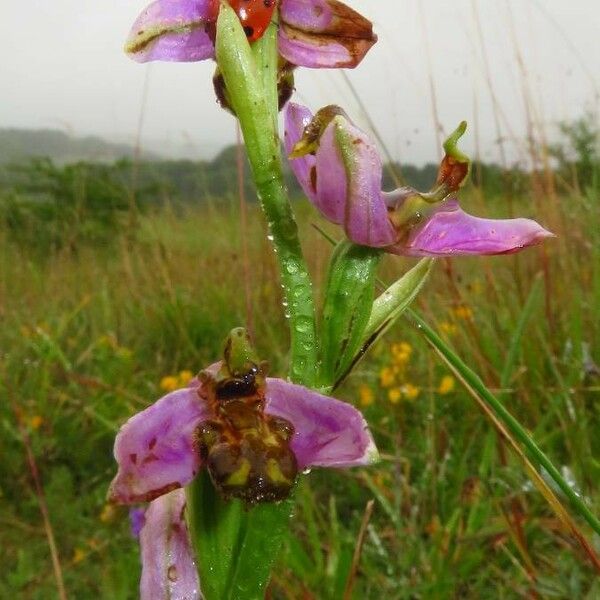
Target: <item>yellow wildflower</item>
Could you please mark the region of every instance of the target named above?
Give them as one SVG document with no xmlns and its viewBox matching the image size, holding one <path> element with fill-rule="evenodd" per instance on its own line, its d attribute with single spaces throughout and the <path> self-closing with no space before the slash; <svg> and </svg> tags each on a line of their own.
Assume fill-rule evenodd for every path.
<svg viewBox="0 0 600 600">
<path fill-rule="evenodd" d="M 383 367 L 380 371 L 379 375 L 380 385 L 385 388 L 390 387 L 394 384 L 395 380 L 395 375 L 393 371 L 390 367 Z"/>
<path fill-rule="evenodd" d="M 126 347 L 123 346 L 118 348 L 116 352 L 118 357 L 123 360 L 130 360 L 133 355 L 133 351 L 130 349 Z"/>
<path fill-rule="evenodd" d="M 189 370 L 183 370 L 179 372 L 179 382 L 181 386 L 186 386 L 191 380 L 194 376 L 194 374 Z"/>
<path fill-rule="evenodd" d="M 449 337 L 457 333 L 457 326 L 454 324 L 447 321 L 445 321 L 440 323 L 439 328 L 441 333 Z"/>
<path fill-rule="evenodd" d="M 454 308 L 454 314 L 458 319 L 467 320 L 473 320 L 473 311 L 469 306 L 465 305 L 459 305 Z"/>
<path fill-rule="evenodd" d="M 401 353 L 410 355 L 412 352 L 412 347 L 409 343 L 405 342 L 402 342 L 398 344 L 400 354 Z"/>
<path fill-rule="evenodd" d="M 104 523 L 108 523 L 113 521 L 116 515 L 116 509 L 114 505 L 106 503 L 101 512 L 99 517 L 100 521 Z"/>
<path fill-rule="evenodd" d="M 389 401 L 393 404 L 397 404 L 401 399 L 402 395 L 402 392 L 400 388 L 396 387 L 391 389 L 388 392 L 388 397 Z"/>
<path fill-rule="evenodd" d="M 397 364 L 404 364 L 408 362 L 410 358 L 412 352 L 412 348 L 409 343 L 403 342 L 398 343 L 394 343 L 391 348 L 393 359 Z"/>
<path fill-rule="evenodd" d="M 78 564 L 79 563 L 85 559 L 87 555 L 86 551 L 80 548 L 76 548 L 74 551 L 72 559 L 72 563 L 74 564 Z"/>
<path fill-rule="evenodd" d="M 417 398 L 420 393 L 420 389 L 416 386 L 410 383 L 406 383 L 406 384 L 402 386 L 402 392 L 405 397 L 409 400 L 413 400 Z"/>
<path fill-rule="evenodd" d="M 38 415 L 33 415 L 29 420 L 29 424 L 32 429 L 35 430 L 39 429 L 43 422 L 43 420 L 42 416 Z"/>
<path fill-rule="evenodd" d="M 374 392 L 369 386 L 365 384 L 361 384 L 359 387 L 359 402 L 362 407 L 367 407 L 373 404 L 375 400 Z"/>
<path fill-rule="evenodd" d="M 440 382 L 437 390 L 439 394 L 444 395 L 448 394 L 454 390 L 455 386 L 455 382 L 454 378 L 450 375 L 445 375 Z"/>
<path fill-rule="evenodd" d="M 161 379 L 160 383 L 160 387 L 163 391 L 170 392 L 175 390 L 180 387 L 178 377 L 174 376 L 166 376 Z"/>
</svg>

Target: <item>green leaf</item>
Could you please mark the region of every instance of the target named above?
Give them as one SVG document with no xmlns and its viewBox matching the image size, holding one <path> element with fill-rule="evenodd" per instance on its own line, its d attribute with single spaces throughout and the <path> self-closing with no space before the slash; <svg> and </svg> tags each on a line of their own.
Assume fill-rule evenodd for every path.
<svg viewBox="0 0 600 600">
<path fill-rule="evenodd" d="M 186 489 L 187 499 L 187 517 L 191 540 L 195 553 L 203 595 L 206 600 L 257 600 L 264 597 L 264 591 L 269 578 L 271 568 L 279 550 L 292 510 L 293 500 L 289 499 L 280 503 L 264 503 L 248 509 L 240 500 L 224 500 L 214 487 L 207 472 L 203 471 Z"/>
<path fill-rule="evenodd" d="M 364 331 L 370 317 L 373 301 L 376 269 L 383 254 L 382 250 L 356 245 L 344 240 L 338 244 L 333 253 L 330 263 L 326 286 L 321 328 L 321 385 L 330 386 L 348 371 L 360 348 L 364 335 Z"/>
<path fill-rule="evenodd" d="M 214 487 L 207 472 L 203 471 L 186 489 L 188 526 L 196 557 L 203 595 L 208 600 L 220 600 L 225 598 L 228 586 L 233 574 L 246 519 L 242 502 L 236 500 L 228 502 L 223 501 Z"/>
<path fill-rule="evenodd" d="M 521 341 L 525 327 L 533 313 L 534 307 L 541 288 L 542 280 L 539 274 L 534 280 L 531 290 L 521 313 L 510 343 L 500 381 L 500 387 L 505 389 L 509 385 L 518 356 Z"/>
<path fill-rule="evenodd" d="M 293 497 L 277 504 L 273 503 L 260 504 L 251 509 L 245 514 L 246 520 L 246 526 L 239 550 L 238 560 L 228 590 L 227 600 L 260 600 L 264 598 L 265 587 L 268 582 L 273 564 L 279 552 L 284 536 L 287 531 L 289 519 L 291 515 L 294 502 Z"/>
<path fill-rule="evenodd" d="M 425 283 L 434 264 L 434 258 L 423 258 L 416 265 L 382 293 L 374 302 L 371 314 L 363 335 L 363 345 L 369 347 L 382 336 L 385 332 L 402 314 L 415 298 Z"/>
</svg>

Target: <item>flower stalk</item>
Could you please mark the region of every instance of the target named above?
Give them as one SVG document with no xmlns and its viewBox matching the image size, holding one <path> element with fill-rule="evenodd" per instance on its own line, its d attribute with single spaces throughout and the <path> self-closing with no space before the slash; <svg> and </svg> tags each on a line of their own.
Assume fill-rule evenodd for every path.
<svg viewBox="0 0 600 600">
<path fill-rule="evenodd" d="M 226 3 L 222 3 L 217 23 L 216 58 L 224 79 L 228 97 L 239 120 L 257 192 L 268 222 L 269 232 L 277 256 L 290 322 L 291 345 L 290 380 L 309 386 L 314 386 L 317 360 L 317 346 L 314 302 L 311 282 L 298 237 L 298 229 L 289 201 L 283 175 L 279 136 L 277 129 L 277 25 L 271 24 L 263 37 L 256 43 L 254 53 L 248 42 L 236 14 Z"/>
</svg>

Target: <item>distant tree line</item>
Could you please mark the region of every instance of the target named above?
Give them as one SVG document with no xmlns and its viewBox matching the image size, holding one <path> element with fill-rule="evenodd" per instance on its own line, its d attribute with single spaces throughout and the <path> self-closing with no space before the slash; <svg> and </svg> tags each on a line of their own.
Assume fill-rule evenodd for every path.
<svg viewBox="0 0 600 600">
<path fill-rule="evenodd" d="M 212 160 L 204 161 L 178 160 L 134 160 L 125 158 L 112 162 L 78 162 L 71 164 L 58 164 L 47 158 L 35 158 L 0 168 L 0 224 L 11 238 L 31 246 L 43 248 L 75 248 L 83 241 L 87 243 L 105 242 L 129 225 L 141 211 L 168 203 L 174 206 L 215 202 L 237 201 L 239 194 L 239 164 L 243 165 L 241 182 L 248 202 L 256 201 L 256 197 L 244 152 L 240 154 L 237 147 L 231 145 Z M 585 195 L 596 202 L 600 191 L 600 127 L 590 114 L 581 119 L 561 126 L 561 142 L 548 149 L 552 162 L 552 178 L 559 193 Z M 518 196 L 527 193 L 536 174 L 515 166 L 508 171 L 495 164 L 474 163 L 470 185 L 480 189 L 487 197 Z M 389 164 L 384 167 L 383 188 L 391 191 L 399 182 L 423 191 L 430 190 L 436 180 L 437 164 L 421 166 Z M 292 198 L 302 197 L 301 189 L 286 164 L 285 176 Z"/>
</svg>

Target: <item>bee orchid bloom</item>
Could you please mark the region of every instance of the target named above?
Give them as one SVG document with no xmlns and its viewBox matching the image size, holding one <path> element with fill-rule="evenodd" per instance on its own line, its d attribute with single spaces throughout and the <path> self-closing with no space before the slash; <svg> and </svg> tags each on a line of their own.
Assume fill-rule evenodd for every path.
<svg viewBox="0 0 600 600">
<path fill-rule="evenodd" d="M 366 423 L 359 411 L 351 405 L 281 379 L 265 377 L 265 365 L 249 354 L 245 329 L 234 329 L 228 339 L 224 361 L 207 368 L 188 387 L 173 391 L 127 421 L 117 434 L 114 451 L 119 470 L 110 487 L 109 498 L 114 502 L 124 504 L 148 502 L 190 483 L 203 467 L 207 467 L 213 482 L 223 496 L 239 498 L 250 504 L 281 499 L 288 496 L 299 472 L 310 467 L 347 467 L 370 464 L 377 459 L 377 451 Z"/>
<path fill-rule="evenodd" d="M 462 211 L 455 194 L 468 175 L 469 160 L 455 147 L 467 124 L 462 124 L 445 145 L 446 155 L 442 163 L 434 191 L 423 194 L 407 186 L 388 193 L 382 191 L 382 161 L 374 144 L 365 133 L 353 125 L 338 107 L 327 107 L 314 116 L 308 108 L 289 102 L 285 114 L 285 147 L 290 159 L 291 167 L 306 195 L 326 219 L 343 227 L 348 238 L 356 244 L 381 248 L 390 253 L 411 256 L 487 255 L 516 252 L 554 235 L 532 220 L 523 218 L 499 220 L 475 217 Z"/>
<path fill-rule="evenodd" d="M 275 9 L 279 8 L 278 46 L 281 56 L 294 65 L 315 68 L 352 68 L 358 65 L 377 39 L 372 30 L 372 23 L 338 0 L 227 0 L 238 15 L 250 42 L 261 37 L 275 13 Z M 125 46 L 126 52 L 137 62 L 162 61 L 188 62 L 214 58 L 215 25 L 222 0 L 156 0 L 141 13 L 133 25 Z"/>
</svg>

